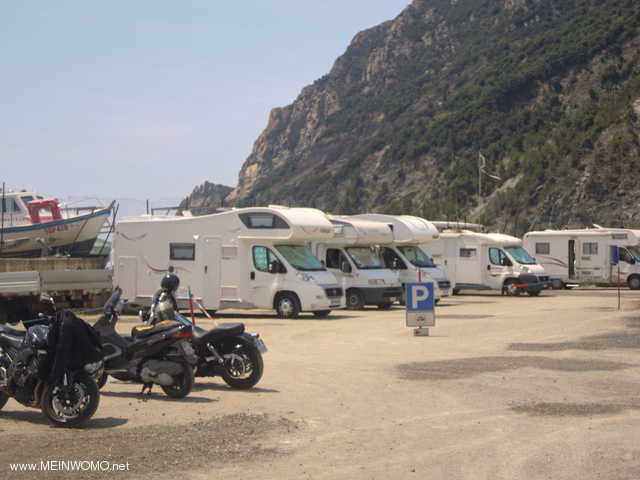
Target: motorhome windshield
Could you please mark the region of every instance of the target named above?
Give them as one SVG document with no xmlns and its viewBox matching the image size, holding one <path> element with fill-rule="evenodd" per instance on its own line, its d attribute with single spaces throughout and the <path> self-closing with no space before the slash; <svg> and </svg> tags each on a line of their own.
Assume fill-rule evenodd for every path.
<svg viewBox="0 0 640 480">
<path fill-rule="evenodd" d="M 380 269 L 384 268 L 380 259 L 374 247 L 347 247 L 345 249 L 356 265 L 358 269 Z"/>
<path fill-rule="evenodd" d="M 311 252 L 306 246 L 298 245 L 277 245 L 276 248 L 281 255 L 287 260 L 291 266 L 300 271 L 325 271 L 326 269 L 321 263 Z"/>
<path fill-rule="evenodd" d="M 431 258 L 427 255 L 419 248 L 415 246 L 402 246 L 397 248 L 415 267 L 432 268 L 436 267 Z"/>
<path fill-rule="evenodd" d="M 632 246 L 630 247 L 626 247 L 628 251 L 629 251 L 636 261 L 636 262 L 640 262 L 640 247 L 636 246 Z"/>
<path fill-rule="evenodd" d="M 506 250 L 517 263 L 527 265 L 531 265 L 536 264 L 535 259 L 530 256 L 526 250 L 521 247 L 507 247 L 503 249 Z"/>
</svg>

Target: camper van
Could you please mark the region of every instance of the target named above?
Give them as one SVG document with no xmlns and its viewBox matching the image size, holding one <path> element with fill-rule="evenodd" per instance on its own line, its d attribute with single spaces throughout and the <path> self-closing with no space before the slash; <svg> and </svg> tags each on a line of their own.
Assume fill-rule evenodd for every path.
<svg viewBox="0 0 640 480">
<path fill-rule="evenodd" d="M 570 230 L 550 230 L 529 232 L 525 234 L 523 240 L 525 248 L 533 253 L 549 275 L 554 288 L 563 288 L 567 283 L 572 284 L 588 283 L 593 284 L 626 284 L 632 289 L 640 289 L 640 230 L 636 230 L 595 226 L 595 228 Z"/>
<path fill-rule="evenodd" d="M 444 271 L 434 263 L 430 256 L 418 245 L 435 241 L 439 238 L 439 231 L 431 222 L 419 217 L 405 215 L 361 214 L 353 217 L 386 223 L 389 227 L 393 234 L 393 244 L 381 246 L 381 256 L 386 266 L 396 271 L 402 284 L 423 281 L 434 281 L 436 301 L 443 297 L 449 296 L 451 292 L 451 284 Z"/>
<path fill-rule="evenodd" d="M 335 235 L 331 238 L 312 242 L 314 253 L 336 277 L 343 287 L 346 297 L 346 305 L 348 309 L 359 309 L 366 305 L 376 305 L 382 309 L 390 308 L 394 302 L 400 300 L 402 293 L 398 277 L 394 272 L 384 266 L 379 254 L 378 245 L 390 244 L 393 240 L 393 236 L 387 225 L 346 216 L 332 216 L 327 216 L 333 227 Z"/>
<path fill-rule="evenodd" d="M 306 208 L 264 207 L 233 209 L 219 213 L 201 216 L 146 216 L 126 218 L 117 223 L 114 241 L 114 284 L 123 288 L 123 298 L 147 306 L 159 287 L 161 279 L 171 265 L 181 279 L 178 301 L 183 308 L 188 301 L 188 288 L 206 310 L 241 309 L 274 309 L 281 318 L 296 318 L 299 312 L 311 312 L 317 316 L 327 316 L 332 309 L 344 308 L 344 293 L 336 279 L 309 250 L 308 242 L 319 240 L 329 241 L 333 236 L 333 227 L 322 211 Z"/>
<path fill-rule="evenodd" d="M 467 230 L 444 230 L 437 241 L 423 244 L 422 248 L 432 255 L 436 264 L 443 266 L 447 274 L 455 278 L 454 294 L 464 289 L 498 290 L 507 295 L 518 295 L 523 291 L 532 296 L 540 295 L 541 290 L 548 287 L 549 279 L 544 270 L 522 247 L 522 241 L 515 237 L 497 233 L 480 233 Z"/>
</svg>

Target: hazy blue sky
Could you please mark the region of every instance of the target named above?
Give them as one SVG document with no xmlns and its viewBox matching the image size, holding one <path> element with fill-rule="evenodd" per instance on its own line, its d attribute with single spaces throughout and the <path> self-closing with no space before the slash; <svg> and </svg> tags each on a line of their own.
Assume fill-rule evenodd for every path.
<svg viewBox="0 0 640 480">
<path fill-rule="evenodd" d="M 49 194 L 141 198 L 178 197 L 188 194 L 195 185 L 207 180 L 235 186 L 239 169 L 265 125 L 271 108 L 291 103 L 303 87 L 326 73 L 357 32 L 397 16 L 410 0 L 251 0 L 242 2 L 181 0 L 23 1 L 0 0 L 0 56 L 2 63 L 0 78 L 0 181 L 14 188 L 33 188 Z"/>
</svg>

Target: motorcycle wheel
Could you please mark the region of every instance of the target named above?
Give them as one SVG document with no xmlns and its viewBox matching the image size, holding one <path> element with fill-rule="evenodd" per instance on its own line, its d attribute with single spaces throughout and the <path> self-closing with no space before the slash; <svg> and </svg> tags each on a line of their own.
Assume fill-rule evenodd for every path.
<svg viewBox="0 0 640 480">
<path fill-rule="evenodd" d="M 108 375 L 106 371 L 103 371 L 102 375 L 100 377 L 96 382 L 98 389 L 102 389 L 107 382 L 108 380 Z"/>
<path fill-rule="evenodd" d="M 2 409 L 7 402 L 9 398 L 9 397 L 7 394 L 3 393 L 0 392 L 0 410 Z"/>
<path fill-rule="evenodd" d="M 67 399 L 63 398 L 63 392 L 58 386 L 48 385 L 42 397 L 41 406 L 42 411 L 47 418 L 56 426 L 71 428 L 79 426 L 89 420 L 94 414 L 98 407 L 100 394 L 97 385 L 91 376 L 83 372 L 79 372 L 75 377 L 71 386 L 73 399 Z"/>
<path fill-rule="evenodd" d="M 231 351 L 232 358 L 225 358 L 224 368 L 221 375 L 223 379 L 231 388 L 243 390 L 249 389 L 256 385 L 261 378 L 263 374 L 264 365 L 262 356 L 259 350 L 253 345 L 242 342 Z"/>
<path fill-rule="evenodd" d="M 187 363 L 183 363 L 183 372 L 177 379 L 177 383 L 168 386 L 162 385 L 160 386 L 167 396 L 178 399 L 186 397 L 191 391 L 195 382 L 193 370 Z"/>
</svg>

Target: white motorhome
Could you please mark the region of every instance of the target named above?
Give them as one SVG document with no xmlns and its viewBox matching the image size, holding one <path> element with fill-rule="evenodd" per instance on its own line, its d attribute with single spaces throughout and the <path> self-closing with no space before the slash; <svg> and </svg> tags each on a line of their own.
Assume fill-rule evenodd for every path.
<svg viewBox="0 0 640 480">
<path fill-rule="evenodd" d="M 263 207 L 234 209 L 220 213 L 195 217 L 143 216 L 124 219 L 117 223 L 114 241 L 114 284 L 123 288 L 123 297 L 133 302 L 145 305 L 149 304 L 169 266 L 173 266 L 182 281 L 177 300 L 181 306 L 185 306 L 188 298 L 187 288 L 191 288 L 192 293 L 208 310 L 237 309 L 275 309 L 279 316 L 293 319 L 302 311 L 312 312 L 317 316 L 327 316 L 332 309 L 344 308 L 344 291 L 333 276 L 309 250 L 308 243 L 314 240 L 328 240 L 333 237 L 333 227 L 322 211 L 306 208 Z"/>
<path fill-rule="evenodd" d="M 327 216 L 333 226 L 335 234 L 333 238 L 313 241 L 313 251 L 323 262 L 329 271 L 333 273 L 344 288 L 347 308 L 352 309 L 359 309 L 366 305 L 376 305 L 380 308 L 388 308 L 403 295 L 397 275 L 383 265 L 377 246 L 387 244 L 393 241 L 392 233 L 385 224 L 344 216 L 332 216 Z"/>
<path fill-rule="evenodd" d="M 498 233 L 480 233 L 467 230 L 444 230 L 437 241 L 421 245 L 427 252 L 432 255 L 436 264 L 443 266 L 448 275 L 455 278 L 454 294 L 464 289 L 498 290 L 509 295 L 517 295 L 524 291 L 533 296 L 539 295 L 540 291 L 548 286 L 549 279 L 544 270 L 522 247 L 522 241 L 515 237 Z"/>
<path fill-rule="evenodd" d="M 422 218 L 408 215 L 362 214 L 353 217 L 386 223 L 389 227 L 393 234 L 393 244 L 381 246 L 381 256 L 386 266 L 396 271 L 403 286 L 407 283 L 432 280 L 435 284 L 436 301 L 443 297 L 449 296 L 451 291 L 451 283 L 442 268 L 438 267 L 420 245 L 434 241 L 439 238 L 438 229 L 430 222 Z"/>
<path fill-rule="evenodd" d="M 615 284 L 619 281 L 622 284 L 626 284 L 632 289 L 640 289 L 640 230 L 616 228 L 604 228 L 596 225 L 595 228 L 568 230 L 550 230 L 529 232 L 525 234 L 523 240 L 525 248 L 532 252 L 548 273 L 555 288 L 562 288 L 566 283 Z"/>
</svg>

